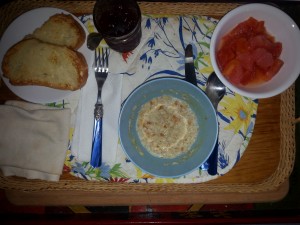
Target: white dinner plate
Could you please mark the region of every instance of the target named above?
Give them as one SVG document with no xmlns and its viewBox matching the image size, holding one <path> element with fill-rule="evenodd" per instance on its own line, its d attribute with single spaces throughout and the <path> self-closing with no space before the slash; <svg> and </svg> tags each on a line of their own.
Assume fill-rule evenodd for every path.
<svg viewBox="0 0 300 225">
<path fill-rule="evenodd" d="M 3 35 L 1 39 L 0 46 L 0 59 L 1 65 L 4 56 L 7 50 L 13 45 L 21 40 L 27 35 L 33 33 L 34 30 L 42 25 L 51 16 L 57 13 L 61 13 L 68 14 L 72 15 L 77 22 L 82 26 L 87 36 L 88 32 L 86 28 L 77 17 L 66 11 L 61 9 L 55 8 L 44 7 L 42 8 L 38 8 L 27 12 L 21 15 L 12 22 L 6 30 Z M 21 98 L 27 101 L 35 103 L 50 103 L 58 101 L 63 99 L 73 92 L 68 90 L 61 90 L 40 86 L 33 85 L 27 86 L 17 86 L 10 84 L 9 80 L 3 76 L 3 72 L 1 67 L 1 76 L 5 83 L 11 91 Z M 84 55 L 88 65 L 90 67 L 92 63 L 92 54 L 93 52 L 88 49 L 85 41 L 85 43 L 77 50 Z"/>
</svg>

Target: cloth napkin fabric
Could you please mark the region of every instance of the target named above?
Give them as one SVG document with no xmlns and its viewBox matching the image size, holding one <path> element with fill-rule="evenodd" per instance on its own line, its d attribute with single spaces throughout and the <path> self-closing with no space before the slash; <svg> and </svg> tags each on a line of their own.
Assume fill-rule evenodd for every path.
<svg viewBox="0 0 300 225">
<path fill-rule="evenodd" d="M 18 176 L 30 179 L 39 179 L 53 181 L 58 181 L 62 172 L 68 146 L 70 125 L 71 109 L 58 109 L 42 105 L 18 101 L 7 101 L 4 105 L 0 105 L 0 168 L 4 176 Z"/>
<path fill-rule="evenodd" d="M 104 180 L 116 182 L 135 182 L 162 183 L 166 182 L 175 183 L 196 183 L 208 181 L 226 173 L 237 163 L 245 150 L 251 138 L 255 122 L 258 101 L 240 96 L 228 89 L 218 108 L 218 117 L 220 130 L 219 137 L 218 175 L 210 176 L 206 171 L 196 170 L 185 176 L 174 179 L 164 179 L 147 174 L 135 166 L 126 156 L 122 149 L 118 139 L 118 119 L 121 106 L 129 94 L 139 85 L 149 79 L 168 76 L 184 78 L 184 49 L 188 44 L 192 44 L 195 58 L 195 64 L 198 86 L 204 90 L 208 75 L 213 71 L 210 61 L 209 52 L 209 45 L 212 33 L 218 21 L 212 18 L 203 16 L 183 16 L 159 17 L 148 15 L 142 18 L 142 38 L 138 47 L 131 52 L 122 54 L 111 50 L 109 57 L 109 74 L 103 88 L 102 95 L 104 107 L 103 130 L 103 162 L 101 168 L 92 168 L 89 163 L 91 153 L 94 105 L 96 101 L 97 89 L 93 71 L 90 71 L 87 83 L 81 91 L 76 117 L 75 130 L 72 142 L 71 152 L 67 154 L 66 164 L 74 176 L 89 180 Z M 95 31 L 91 14 L 79 17 L 91 33 Z M 100 44 L 105 46 L 105 42 Z"/>
<path fill-rule="evenodd" d="M 102 161 L 109 163 L 115 163 L 116 151 L 112 150 L 117 148 L 118 140 L 118 120 L 121 104 L 122 77 L 121 75 L 109 73 L 102 90 L 102 100 L 104 107 L 102 142 Z M 80 161 L 90 161 L 91 154 L 94 118 L 94 108 L 97 97 L 97 85 L 93 71 L 90 71 L 88 81 L 82 90 L 78 105 L 75 128 L 72 145 L 72 154 Z"/>
</svg>

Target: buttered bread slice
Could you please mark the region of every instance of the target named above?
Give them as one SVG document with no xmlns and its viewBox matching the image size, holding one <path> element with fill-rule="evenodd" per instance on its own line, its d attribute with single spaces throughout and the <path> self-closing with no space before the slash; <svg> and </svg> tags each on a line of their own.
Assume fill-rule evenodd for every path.
<svg viewBox="0 0 300 225">
<path fill-rule="evenodd" d="M 76 90 L 82 87 L 86 82 L 88 75 L 88 69 L 86 61 L 83 55 L 80 53 L 67 47 L 46 43 L 33 38 L 25 39 L 12 46 L 5 54 L 2 64 L 2 69 L 4 76 L 8 78 L 11 84 L 16 85 L 36 85 L 45 86 L 57 89 L 68 90 Z"/>
<path fill-rule="evenodd" d="M 52 16 L 40 27 L 36 29 L 33 33 L 33 37 L 45 42 L 69 47 L 77 50 L 81 47 L 85 40 L 86 35 L 84 30 L 80 24 L 70 15 L 65 14 L 61 13 L 62 14 L 56 14 Z"/>
</svg>

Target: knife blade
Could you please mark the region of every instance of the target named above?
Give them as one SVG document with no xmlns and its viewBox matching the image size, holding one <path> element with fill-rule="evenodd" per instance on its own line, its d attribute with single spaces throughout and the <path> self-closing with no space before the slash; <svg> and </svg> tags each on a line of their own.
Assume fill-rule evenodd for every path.
<svg viewBox="0 0 300 225">
<path fill-rule="evenodd" d="M 197 81 L 195 71 L 194 65 L 194 61 L 192 45 L 190 44 L 188 44 L 185 49 L 185 80 L 197 86 Z"/>
</svg>

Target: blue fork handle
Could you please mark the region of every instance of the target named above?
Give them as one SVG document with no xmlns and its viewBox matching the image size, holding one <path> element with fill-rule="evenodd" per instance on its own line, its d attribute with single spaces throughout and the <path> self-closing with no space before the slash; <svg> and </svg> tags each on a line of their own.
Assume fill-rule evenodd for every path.
<svg viewBox="0 0 300 225">
<path fill-rule="evenodd" d="M 96 168 L 101 166 L 102 162 L 102 124 L 103 112 L 103 108 L 102 104 L 97 104 L 95 105 L 94 116 L 94 120 L 93 139 L 92 150 L 90 163 L 92 167 Z"/>
</svg>

